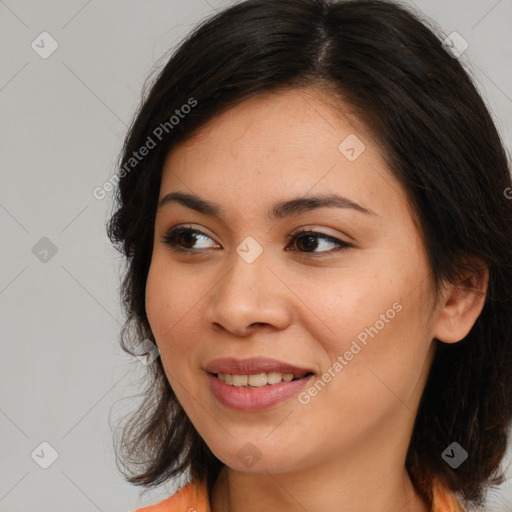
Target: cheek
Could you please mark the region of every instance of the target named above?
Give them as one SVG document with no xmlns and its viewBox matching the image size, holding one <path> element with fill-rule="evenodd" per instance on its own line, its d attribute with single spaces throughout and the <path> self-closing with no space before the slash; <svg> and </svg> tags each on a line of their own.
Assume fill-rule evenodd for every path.
<svg viewBox="0 0 512 512">
<path fill-rule="evenodd" d="M 296 287 L 294 291 L 300 296 L 307 297 L 306 306 L 301 308 L 307 317 L 307 328 L 313 338 L 319 342 L 327 353 L 333 358 L 349 349 L 353 340 L 358 340 L 362 346 L 376 331 L 371 327 L 375 325 L 379 335 L 390 331 L 390 325 L 397 322 L 402 306 L 398 303 L 400 296 L 395 287 L 386 286 L 375 278 L 370 279 L 368 275 L 355 275 L 351 272 L 343 276 L 333 277 L 327 277 L 321 280 L 306 280 L 302 283 L 303 293 Z"/>
<path fill-rule="evenodd" d="M 169 289 L 166 285 L 167 279 L 162 277 L 161 271 L 159 270 L 157 265 L 152 262 L 148 274 L 145 292 L 145 302 L 146 314 L 153 333 L 158 343 L 169 317 L 173 313 L 168 309 L 173 302 L 169 293 Z"/>
<path fill-rule="evenodd" d="M 157 338 L 157 341 L 163 342 L 168 336 L 172 335 L 173 326 L 179 324 L 199 299 L 200 295 L 187 277 L 184 272 L 179 272 L 176 266 L 165 264 L 162 257 L 157 256 L 152 261 L 148 274 L 145 293 L 145 301 L 146 313 L 153 332 Z"/>
<path fill-rule="evenodd" d="M 430 299 L 424 283 L 418 278 L 422 267 L 418 266 L 414 272 L 404 272 L 390 264 L 386 273 L 351 273 L 344 279 L 332 279 L 314 283 L 310 281 L 304 284 L 308 299 L 307 306 L 315 315 L 309 315 L 308 330 L 312 338 L 318 341 L 323 350 L 322 370 L 339 375 L 344 374 L 346 378 L 333 380 L 347 380 L 342 384 L 350 389 L 367 390 L 369 399 L 380 388 L 385 391 L 384 383 L 379 383 L 378 376 L 382 375 L 386 382 L 404 392 L 421 371 L 430 345 L 431 335 L 428 319 L 428 304 Z"/>
<path fill-rule="evenodd" d="M 330 353 L 330 361 L 338 361 L 335 368 L 331 363 L 331 373 L 337 369 L 339 377 L 335 378 L 331 398 L 349 406 L 355 417 L 361 419 L 366 411 L 378 416 L 402 409 L 406 403 L 412 409 L 419 390 L 418 385 L 424 373 L 428 350 L 431 345 L 430 334 L 426 329 L 422 329 L 422 308 L 417 296 L 411 296 L 393 301 L 397 296 L 391 296 L 382 301 L 380 307 L 367 308 L 364 314 L 359 314 L 347 330 L 348 336 L 342 338 Z M 349 323 L 351 318 L 343 316 L 344 322 Z"/>
<path fill-rule="evenodd" d="M 145 300 L 146 314 L 160 352 L 163 365 L 171 385 L 179 395 L 175 380 L 184 381 L 190 379 L 198 364 L 200 353 L 200 344 L 193 341 L 200 339 L 200 323 L 197 317 L 197 309 L 204 294 L 203 286 L 195 286 L 185 272 L 178 271 L 177 267 L 166 264 L 161 264 L 159 259 L 154 259 L 149 270 L 146 285 Z"/>
<path fill-rule="evenodd" d="M 145 300 L 146 314 L 157 345 L 160 351 L 160 357 L 170 384 L 176 392 L 176 369 L 180 366 L 176 364 L 179 359 L 180 346 L 176 342 L 179 338 L 176 334 L 176 327 L 180 325 L 178 320 L 184 316 L 182 304 L 179 299 L 176 292 L 179 288 L 178 283 L 172 280 L 168 270 L 162 269 L 153 261 L 149 271 L 146 285 Z"/>
</svg>

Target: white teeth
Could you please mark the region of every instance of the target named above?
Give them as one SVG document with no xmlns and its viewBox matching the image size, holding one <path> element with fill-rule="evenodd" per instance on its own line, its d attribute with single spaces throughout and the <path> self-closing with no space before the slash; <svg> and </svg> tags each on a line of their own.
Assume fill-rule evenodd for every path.
<svg viewBox="0 0 512 512">
<path fill-rule="evenodd" d="M 248 383 L 248 376 L 246 375 L 233 375 L 232 380 L 232 385 L 237 387 L 246 386 Z"/>
<path fill-rule="evenodd" d="M 267 374 L 267 383 L 270 384 L 274 384 L 278 383 L 282 381 L 282 374 L 279 372 L 270 372 L 268 373 Z"/>
<path fill-rule="evenodd" d="M 261 387 L 270 384 L 270 385 L 279 383 L 283 381 L 288 382 L 292 381 L 295 376 L 291 373 L 269 372 L 267 373 L 263 373 L 247 375 L 228 374 L 218 373 L 217 375 L 219 379 L 227 384 L 237 387 L 245 387 L 249 386 L 254 387 Z"/>
<path fill-rule="evenodd" d="M 257 374 L 252 374 L 248 376 L 248 384 L 254 387 L 259 387 L 263 386 L 267 384 L 267 374 L 265 373 L 261 373 Z"/>
</svg>

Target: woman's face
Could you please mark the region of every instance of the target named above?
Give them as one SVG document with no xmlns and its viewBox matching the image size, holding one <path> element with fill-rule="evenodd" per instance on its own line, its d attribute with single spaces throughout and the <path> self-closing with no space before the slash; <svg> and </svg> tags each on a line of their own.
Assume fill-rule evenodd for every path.
<svg viewBox="0 0 512 512">
<path fill-rule="evenodd" d="M 419 399 L 424 388 L 433 353 L 436 320 L 425 250 L 408 206 L 404 190 L 388 170 L 378 148 L 360 124 L 340 114 L 313 88 L 255 96 L 212 120 L 201 133 L 174 149 L 165 161 L 159 199 L 175 191 L 215 204 L 219 212 L 201 211 L 169 199 L 157 211 L 152 259 L 146 287 L 147 315 L 160 352 L 168 380 L 194 426 L 217 457 L 233 469 L 252 472 L 285 472 L 322 464 L 341 464 L 366 456 L 387 464 L 387 456 L 403 465 Z M 278 365 L 216 366 L 211 364 L 222 358 L 272 358 Z M 318 207 L 319 202 L 297 203 L 274 210 L 278 203 L 333 194 L 345 197 L 347 201 Z M 284 365 L 296 366 L 295 375 L 311 372 L 311 377 L 255 388 L 240 388 L 232 383 L 260 385 L 291 372 Z M 168 237 L 182 252 L 176 252 L 162 239 L 174 227 L 188 227 L 199 232 Z M 230 374 L 226 383 L 206 371 Z M 300 230 L 317 232 L 314 236 L 299 234 Z"/>
</svg>

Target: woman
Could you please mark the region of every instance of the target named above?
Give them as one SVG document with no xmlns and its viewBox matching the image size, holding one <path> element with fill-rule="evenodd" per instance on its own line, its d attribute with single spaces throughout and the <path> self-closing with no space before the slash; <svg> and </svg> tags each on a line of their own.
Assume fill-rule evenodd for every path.
<svg viewBox="0 0 512 512">
<path fill-rule="evenodd" d="M 309 510 L 458 511 L 483 505 L 486 489 L 503 481 L 499 466 L 505 453 L 512 414 L 512 299 L 512 212 L 510 171 L 505 150 L 486 106 L 452 50 L 409 10 L 387 1 L 249 0 L 226 9 L 199 26 L 178 48 L 147 93 L 128 134 L 121 157 L 116 210 L 107 225 L 110 238 L 128 260 L 122 295 L 128 319 L 121 336 L 124 350 L 140 356 L 139 342 L 152 354 L 144 403 L 125 426 L 120 449 L 129 482 L 150 488 L 176 477 L 184 477 L 184 488 L 158 505 L 139 510 L 216 512 Z"/>
</svg>

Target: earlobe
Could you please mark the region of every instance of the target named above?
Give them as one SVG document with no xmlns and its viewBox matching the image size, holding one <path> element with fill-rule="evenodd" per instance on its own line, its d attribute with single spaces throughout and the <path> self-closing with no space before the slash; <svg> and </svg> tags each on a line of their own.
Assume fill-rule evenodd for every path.
<svg viewBox="0 0 512 512">
<path fill-rule="evenodd" d="M 443 294 L 442 302 L 438 310 L 434 335 L 439 340 L 445 343 L 455 343 L 463 339 L 470 331 L 484 307 L 488 287 L 489 273 L 487 266 L 483 265 L 480 269 L 469 274 L 467 274 L 460 280 L 458 285 L 452 284 L 447 285 Z"/>
</svg>

